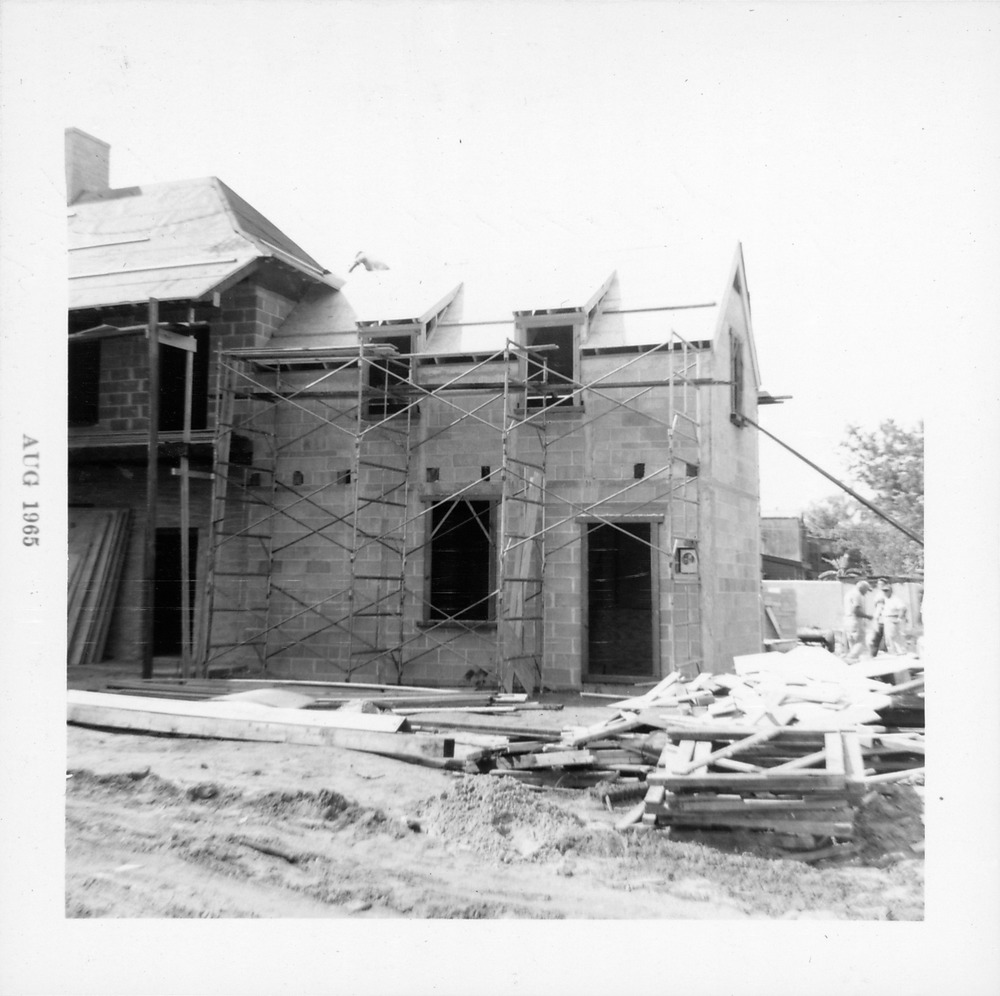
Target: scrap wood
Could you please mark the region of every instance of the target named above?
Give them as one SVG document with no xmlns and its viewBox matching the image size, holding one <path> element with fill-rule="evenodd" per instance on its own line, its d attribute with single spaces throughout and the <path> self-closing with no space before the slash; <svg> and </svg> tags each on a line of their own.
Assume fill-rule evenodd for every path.
<svg viewBox="0 0 1000 996">
<path fill-rule="evenodd" d="M 434 712 L 407 719 L 410 729 L 430 731 L 441 730 L 455 731 L 459 730 L 504 736 L 514 739 L 528 739 L 555 743 L 560 741 L 561 737 L 559 733 L 549 728 L 510 724 L 489 723 L 487 716 L 483 722 L 476 722 L 475 717 L 471 715 L 463 718 L 447 713 L 441 714 Z"/>
<path fill-rule="evenodd" d="M 688 764 L 680 768 L 675 768 L 673 773 L 678 776 L 687 775 L 700 768 L 706 767 L 713 762 L 721 758 L 726 758 L 773 738 L 780 732 L 781 727 L 776 727 L 769 730 L 765 730 L 716 751 L 705 754 L 699 758 L 699 751 L 697 747 L 693 760 Z"/>
<path fill-rule="evenodd" d="M 759 816 L 748 817 L 726 814 L 721 816 L 701 815 L 690 816 L 665 813 L 657 813 L 661 818 L 666 817 L 669 824 L 681 828 L 698 828 L 705 829 L 718 827 L 746 829 L 769 830 L 775 832 L 801 833 L 822 836 L 853 837 L 854 829 L 852 821 L 800 820 L 779 817 Z"/>
<path fill-rule="evenodd" d="M 907 682 L 888 688 L 885 694 L 892 696 L 903 694 L 920 689 L 924 687 L 924 676 L 922 675 Z"/>
<path fill-rule="evenodd" d="M 717 767 L 733 771 L 750 773 L 761 772 L 765 770 L 775 770 L 773 769 L 766 769 L 761 766 L 728 758 L 724 758 L 715 760 L 714 765 Z"/>
<path fill-rule="evenodd" d="M 681 792 L 715 790 L 720 791 L 787 792 L 818 791 L 843 791 L 846 787 L 845 775 L 822 772 L 803 771 L 773 775 L 768 773 L 754 774 L 709 774 L 680 776 L 653 770 L 646 779 L 651 783 L 661 784 L 671 791 Z"/>
<path fill-rule="evenodd" d="M 865 780 L 866 784 L 894 782 L 904 781 L 918 776 L 923 778 L 925 771 L 925 767 L 916 767 L 903 770 L 881 773 L 868 776 Z"/>
<path fill-rule="evenodd" d="M 615 824 L 615 830 L 622 831 L 635 824 L 641 822 L 646 812 L 646 806 L 645 802 L 639 802 L 632 808 L 620 819 Z"/>
<path fill-rule="evenodd" d="M 907 734 L 881 734 L 876 738 L 883 748 L 911 753 L 921 754 L 925 753 L 923 736 L 914 736 Z"/>
<path fill-rule="evenodd" d="M 520 709 L 518 705 L 475 705 L 449 706 L 435 705 L 437 706 L 417 707 L 410 706 L 402 707 L 390 707 L 388 711 L 401 716 L 420 715 L 430 713 L 470 713 L 490 715 L 499 714 L 512 714 Z M 383 705 L 376 700 L 364 700 L 370 703 Z"/>
<path fill-rule="evenodd" d="M 849 818 L 851 811 L 843 797 L 825 799 L 805 796 L 795 799 L 750 798 L 740 795 L 718 795 L 707 793 L 695 795 L 683 795 L 671 794 L 668 800 L 663 800 L 671 810 L 679 813 L 690 812 L 735 812 L 747 815 L 758 812 L 771 813 L 810 813 L 823 812 L 827 818 Z"/>
<path fill-rule="evenodd" d="M 770 773 L 795 770 L 810 767 L 825 761 L 826 757 L 826 748 L 822 750 L 801 756 L 767 769 Z"/>
<path fill-rule="evenodd" d="M 573 765 L 589 765 L 594 763 L 595 757 L 590 751 L 582 750 L 557 750 L 553 751 L 521 755 L 517 757 L 516 766 L 527 768 L 550 767 L 561 767 Z"/>
<path fill-rule="evenodd" d="M 862 850 L 862 844 L 854 842 L 848 842 L 831 845 L 817 850 L 801 851 L 782 849 L 780 856 L 784 859 L 794 860 L 809 863 L 825 860 L 852 856 Z"/>
<path fill-rule="evenodd" d="M 677 672 L 673 672 L 642 695 L 629 698 L 613 703 L 612 706 L 619 709 L 633 710 L 645 708 L 658 699 L 667 697 L 667 691 L 681 679 Z"/>
<path fill-rule="evenodd" d="M 648 725 L 641 717 L 634 714 L 627 714 L 626 718 L 619 718 L 581 729 L 574 733 L 569 733 L 566 740 L 568 744 L 575 747 L 596 740 L 600 740 L 610 736 L 629 732 L 646 727 Z"/>
</svg>

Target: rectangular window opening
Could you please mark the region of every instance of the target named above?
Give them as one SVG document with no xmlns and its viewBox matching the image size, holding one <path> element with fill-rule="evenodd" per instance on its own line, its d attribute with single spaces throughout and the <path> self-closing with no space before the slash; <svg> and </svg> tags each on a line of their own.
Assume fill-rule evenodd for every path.
<svg viewBox="0 0 1000 996">
<path fill-rule="evenodd" d="M 526 344 L 528 348 L 539 346 L 556 346 L 556 349 L 535 353 L 529 352 L 527 363 L 527 379 L 528 383 L 527 404 L 529 408 L 539 408 L 557 405 L 578 405 L 580 396 L 571 396 L 575 388 L 576 374 L 576 354 L 574 328 L 571 324 L 564 326 L 526 328 Z"/>
<path fill-rule="evenodd" d="M 731 407 L 730 420 L 736 426 L 742 428 L 745 424 L 744 399 L 744 363 L 743 342 L 731 329 L 729 334 L 730 352 Z"/>
<path fill-rule="evenodd" d="M 379 420 L 401 412 L 407 407 L 411 400 L 404 390 L 410 378 L 411 362 L 409 354 L 413 352 L 413 336 L 408 335 L 400 336 L 381 336 L 371 341 L 394 346 L 400 355 L 383 358 L 372 362 L 368 367 L 368 386 L 373 391 L 367 403 L 365 415 L 368 419 Z"/>
<path fill-rule="evenodd" d="M 73 426 L 95 425 L 99 418 L 99 399 L 101 356 L 101 346 L 100 342 L 70 344 L 68 362 L 68 425 Z"/>
<path fill-rule="evenodd" d="M 490 621 L 494 616 L 495 543 L 494 532 L 496 501 L 456 499 L 435 503 L 431 509 L 430 569 L 429 576 L 429 620 Z"/>
<path fill-rule="evenodd" d="M 186 363 L 187 351 L 161 342 L 159 349 L 159 371 L 160 379 L 159 402 L 159 428 L 163 431 L 182 431 L 184 423 Z M 193 355 L 191 421 L 192 431 L 207 428 L 208 399 L 209 331 L 207 325 L 192 329 L 183 329 L 180 333 L 194 337 L 198 349 Z"/>
</svg>

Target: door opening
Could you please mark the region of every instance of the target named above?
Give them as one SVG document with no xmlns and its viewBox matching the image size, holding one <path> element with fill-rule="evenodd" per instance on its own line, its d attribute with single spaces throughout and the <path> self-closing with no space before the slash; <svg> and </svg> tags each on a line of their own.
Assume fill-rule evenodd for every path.
<svg viewBox="0 0 1000 996">
<path fill-rule="evenodd" d="M 182 652 L 182 635 L 181 532 L 179 528 L 158 528 L 156 532 L 153 645 L 153 653 L 157 656 L 179 656 Z M 197 529 L 189 529 L 188 541 L 190 576 L 189 597 L 189 611 L 193 617 L 197 555 Z"/>
<path fill-rule="evenodd" d="M 588 602 L 588 674 L 592 676 L 652 676 L 654 672 L 651 527 L 649 523 L 632 523 L 614 526 L 604 523 L 588 524 L 587 540 Z"/>
</svg>

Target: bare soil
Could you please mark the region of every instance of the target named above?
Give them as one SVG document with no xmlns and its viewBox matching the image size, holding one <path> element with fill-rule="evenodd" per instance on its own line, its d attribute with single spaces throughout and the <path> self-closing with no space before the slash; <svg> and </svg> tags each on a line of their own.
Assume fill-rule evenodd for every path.
<svg viewBox="0 0 1000 996">
<path fill-rule="evenodd" d="M 816 866 L 774 857 L 774 841 L 756 834 L 685 834 L 640 826 L 617 832 L 613 825 L 636 800 L 610 805 L 604 788 L 534 790 L 501 776 L 465 775 L 331 748 L 129 735 L 69 727 L 66 793 L 66 913 L 68 917 L 585 918 L 922 920 L 924 907 L 924 859 L 911 848 L 923 839 L 922 798 L 914 787 L 883 786 L 857 820 L 863 852 L 846 862 Z"/>
</svg>

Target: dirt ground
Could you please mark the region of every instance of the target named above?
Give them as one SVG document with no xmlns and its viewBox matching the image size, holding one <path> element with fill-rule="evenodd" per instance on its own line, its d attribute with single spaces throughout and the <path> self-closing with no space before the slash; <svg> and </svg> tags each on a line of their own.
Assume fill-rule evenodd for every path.
<svg viewBox="0 0 1000 996">
<path fill-rule="evenodd" d="M 773 857 L 766 838 L 725 834 L 679 839 L 673 831 L 636 827 L 617 832 L 613 825 L 636 799 L 610 805 L 603 789 L 534 789 L 498 776 L 460 774 L 333 748 L 143 736 L 68 727 L 66 798 L 66 915 L 71 918 L 212 917 L 243 918 L 788 919 L 923 920 L 924 900 L 922 790 L 885 785 L 857 820 L 863 851 L 849 861 L 823 867 Z"/>
</svg>

